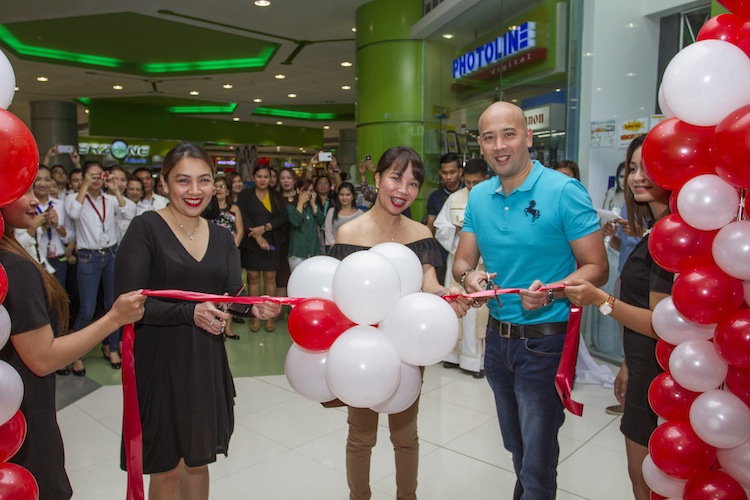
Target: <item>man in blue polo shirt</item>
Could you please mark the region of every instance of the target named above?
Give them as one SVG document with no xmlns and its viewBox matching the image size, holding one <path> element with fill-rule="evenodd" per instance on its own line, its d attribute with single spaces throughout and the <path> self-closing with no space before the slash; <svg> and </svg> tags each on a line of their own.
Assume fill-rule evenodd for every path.
<svg viewBox="0 0 750 500">
<path fill-rule="evenodd" d="M 466 210 L 463 228 L 452 271 L 455 277 L 469 293 L 484 290 L 492 278 L 496 287 L 522 287 L 520 294 L 502 296 L 502 306 L 494 299 L 487 302 L 490 310 L 486 342 L 485 375 L 494 393 L 505 448 L 512 453 L 517 480 L 513 498 L 525 500 L 554 499 L 556 494 L 556 471 L 559 449 L 557 434 L 564 420 L 563 406 L 553 385 L 563 346 L 569 310 L 561 292 L 537 291 L 544 284 L 560 283 L 578 276 L 600 286 L 607 281 L 608 263 L 596 213 L 587 192 L 581 183 L 531 160 L 529 153 L 533 135 L 520 108 L 507 102 L 495 102 L 479 118 L 479 144 L 485 159 L 497 175 L 471 190 Z M 488 273 L 474 271 L 481 254 Z"/>
</svg>

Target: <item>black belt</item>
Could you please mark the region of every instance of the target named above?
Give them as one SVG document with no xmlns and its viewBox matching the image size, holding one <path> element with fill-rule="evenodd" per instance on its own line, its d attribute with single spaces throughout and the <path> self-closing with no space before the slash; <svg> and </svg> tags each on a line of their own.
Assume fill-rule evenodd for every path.
<svg viewBox="0 0 750 500">
<path fill-rule="evenodd" d="M 493 333 L 497 333 L 501 338 L 524 339 L 537 339 L 546 336 L 565 334 L 567 330 L 567 322 L 555 322 L 527 325 L 516 324 L 500 321 L 490 316 L 488 324 L 488 330 Z"/>
<path fill-rule="evenodd" d="M 91 252 L 95 252 L 101 254 L 108 254 L 112 252 L 116 249 L 117 245 L 113 245 L 113 246 L 103 248 L 95 249 L 79 249 L 79 252 L 86 251 Z"/>
</svg>

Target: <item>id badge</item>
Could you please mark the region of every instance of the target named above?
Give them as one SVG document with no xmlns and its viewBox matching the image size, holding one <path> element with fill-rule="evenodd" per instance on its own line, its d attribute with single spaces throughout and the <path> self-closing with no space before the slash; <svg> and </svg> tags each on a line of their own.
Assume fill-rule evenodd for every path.
<svg viewBox="0 0 750 500">
<path fill-rule="evenodd" d="M 47 246 L 46 258 L 49 259 L 53 259 L 57 257 L 56 249 L 54 245 L 50 242 Z"/>
</svg>

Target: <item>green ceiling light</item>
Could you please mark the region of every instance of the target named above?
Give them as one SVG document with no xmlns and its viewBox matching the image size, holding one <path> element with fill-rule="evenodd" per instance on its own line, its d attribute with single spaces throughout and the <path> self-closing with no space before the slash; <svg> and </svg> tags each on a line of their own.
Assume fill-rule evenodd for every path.
<svg viewBox="0 0 750 500">
<path fill-rule="evenodd" d="M 140 66 L 146 73 L 157 73 L 159 74 L 177 72 L 204 71 L 211 71 L 237 69 L 264 68 L 277 49 L 277 46 L 266 46 L 257 57 L 232 59 L 185 62 L 157 63 L 147 63 Z"/>
<path fill-rule="evenodd" d="M 306 120 L 335 120 L 339 115 L 332 113 L 317 113 L 288 110 L 264 107 L 256 107 L 254 111 L 254 115 Z"/>
<path fill-rule="evenodd" d="M 79 63 L 84 64 L 114 68 L 120 67 L 125 61 L 114 58 L 70 52 L 42 47 L 38 47 L 24 44 L 9 32 L 4 26 L 0 25 L 0 40 L 18 54 L 34 57 Z"/>
<path fill-rule="evenodd" d="M 212 114 L 221 113 L 233 113 L 237 106 L 237 103 L 231 103 L 227 105 L 217 105 L 213 106 L 209 105 L 189 106 L 175 106 L 167 107 L 167 111 L 171 113 L 182 114 L 195 114 L 208 113 Z"/>
<path fill-rule="evenodd" d="M 81 97 L 77 99 L 79 102 L 85 105 L 90 105 L 91 103 L 91 98 L 85 97 Z"/>
</svg>

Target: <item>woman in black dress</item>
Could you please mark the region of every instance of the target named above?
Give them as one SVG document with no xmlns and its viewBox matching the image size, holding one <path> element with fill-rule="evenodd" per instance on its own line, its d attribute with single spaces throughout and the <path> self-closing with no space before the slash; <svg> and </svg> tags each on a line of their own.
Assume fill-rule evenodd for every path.
<svg viewBox="0 0 750 500">
<path fill-rule="evenodd" d="M 386 242 L 396 242 L 406 245 L 420 258 L 424 272 L 422 291 L 442 295 L 447 292 L 453 294 L 462 293 L 459 289 L 445 289 L 440 283 L 434 269 L 441 262 L 436 241 L 427 227 L 401 214 L 415 199 L 424 180 L 425 172 L 420 158 L 413 149 L 406 147 L 394 147 L 386 151 L 380 159 L 375 174 L 376 185 L 379 189 L 377 198 L 373 206 L 368 212 L 340 227 L 331 254 L 335 258 L 342 259 L 353 252 L 366 250 L 378 244 Z M 371 449 L 375 445 L 379 414 L 371 409 L 348 407 L 349 430 L 346 449 L 346 468 L 351 500 L 370 498 L 369 476 Z M 416 498 L 419 449 L 417 430 L 417 419 L 419 398 L 408 409 L 388 416 L 392 443 L 395 451 L 397 498 Z M 471 303 L 470 299 L 460 298 L 450 302 L 459 317 L 464 316 Z"/>
<path fill-rule="evenodd" d="M 62 438 L 56 420 L 55 392 L 56 386 L 55 371 L 80 358 L 123 325 L 137 320 L 142 316 L 145 297 L 138 291 L 126 294 L 118 298 L 112 307 L 102 318 L 75 332 L 62 336 L 58 335 L 67 331 L 69 316 L 67 294 L 57 281 L 38 264 L 18 243 L 13 236 L 14 228 L 27 229 L 33 224 L 38 202 L 31 189 L 13 203 L 0 209 L 5 222 L 5 231 L 0 243 L 0 259 L 8 278 L 8 293 L 3 305 L 12 318 L 11 339 L 0 351 L 0 358 L 18 371 L 24 383 L 24 394 L 21 409 L 27 422 L 27 434 L 21 449 L 9 461 L 25 467 L 34 475 L 39 487 L 40 499 L 66 500 L 73 495 L 64 467 L 64 455 Z"/>
<path fill-rule="evenodd" d="M 657 416 L 650 407 L 648 400 L 648 390 L 651 383 L 662 371 L 656 359 L 655 350 L 658 338 L 651 324 L 652 312 L 657 303 L 671 294 L 673 275 L 658 266 L 651 257 L 648 250 L 648 232 L 644 225 L 650 226 L 668 213 L 670 192 L 653 183 L 644 169 L 641 154 L 644 135 L 632 140 L 626 154 L 625 199 L 631 232 L 637 236 L 643 236 L 624 264 L 621 275 L 621 291 L 619 300 L 584 280 L 570 280 L 564 294 L 575 304 L 600 306 L 601 313 L 608 314 L 624 326 L 623 338 L 625 358 L 615 381 L 615 397 L 625 406 L 620 428 L 625 438 L 629 472 L 635 499 L 640 500 L 649 500 L 650 492 L 642 473 L 642 463 L 648 453 L 648 439 L 657 426 Z"/>
<path fill-rule="evenodd" d="M 149 494 L 150 498 L 208 498 L 209 476 L 207 464 L 215 461 L 218 453 L 226 454 L 234 424 L 233 409 L 235 392 L 222 335 L 229 314 L 208 302 L 198 303 L 151 298 L 146 300 L 143 320 L 136 325 L 134 351 L 138 399 L 142 424 L 143 470 L 151 475 Z M 203 150 L 191 144 L 179 144 L 165 156 L 161 172 L 161 179 L 170 202 L 167 207 L 156 212 L 147 212 L 133 221 L 122 243 L 116 266 L 116 284 L 118 291 L 137 289 L 177 289 L 215 294 L 237 294 L 242 284 L 237 250 L 230 232 L 200 217 L 212 197 L 214 173 L 211 160 Z M 278 313 L 279 305 L 268 302 L 253 308 L 253 314 L 266 318 Z"/>
<path fill-rule="evenodd" d="M 241 191 L 236 203 L 240 210 L 245 228 L 244 236 L 240 244 L 241 263 L 247 274 L 248 291 L 251 296 L 260 296 L 260 281 L 262 276 L 264 288 L 264 294 L 272 296 L 276 295 L 276 273 L 279 268 L 280 253 L 279 249 L 283 241 L 281 227 L 287 223 L 286 207 L 270 187 L 270 168 L 266 165 L 256 165 L 253 174 L 255 187 Z M 270 332 L 276 328 L 273 317 L 266 320 L 265 330 Z M 257 331 L 261 328 L 257 318 L 250 322 L 251 331 Z"/>
</svg>

